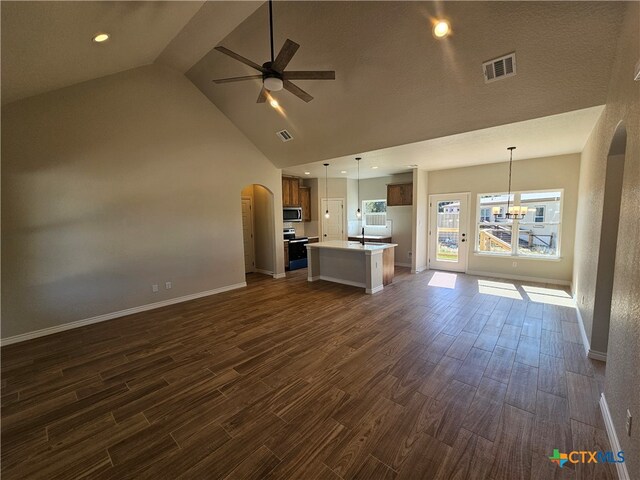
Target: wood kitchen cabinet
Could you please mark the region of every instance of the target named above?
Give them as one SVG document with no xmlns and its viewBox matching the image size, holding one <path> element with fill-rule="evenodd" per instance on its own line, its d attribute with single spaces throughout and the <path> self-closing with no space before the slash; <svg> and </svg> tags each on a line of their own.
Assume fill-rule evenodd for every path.
<svg viewBox="0 0 640 480">
<path fill-rule="evenodd" d="M 284 207 L 300 207 L 299 188 L 299 179 L 296 177 L 286 177 L 282 176 L 282 199 Z"/>
<path fill-rule="evenodd" d="M 413 201 L 413 183 L 403 183 L 401 184 L 387 184 L 387 206 L 395 206 L 412 205 Z"/>
<path fill-rule="evenodd" d="M 300 186 L 298 190 L 299 194 L 300 207 L 302 208 L 302 221 L 311 221 L 311 196 L 310 187 Z"/>
</svg>

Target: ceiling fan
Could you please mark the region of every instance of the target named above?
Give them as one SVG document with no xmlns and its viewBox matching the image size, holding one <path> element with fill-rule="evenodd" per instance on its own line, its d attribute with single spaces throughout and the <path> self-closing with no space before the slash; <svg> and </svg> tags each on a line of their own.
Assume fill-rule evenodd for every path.
<svg viewBox="0 0 640 480">
<path fill-rule="evenodd" d="M 310 102 L 313 97 L 290 81 L 293 80 L 335 80 L 335 71 L 284 71 L 298 49 L 299 45 L 288 38 L 275 59 L 274 58 L 273 20 L 272 11 L 272 0 L 269 0 L 270 44 L 271 48 L 271 61 L 265 63 L 261 66 L 254 62 L 222 46 L 215 47 L 215 49 L 253 68 L 261 73 L 257 75 L 253 75 L 212 80 L 216 83 L 228 83 L 256 79 L 262 79 L 263 85 L 256 102 L 261 104 L 267 100 L 267 92 L 278 91 L 284 88 L 306 102 Z"/>
</svg>

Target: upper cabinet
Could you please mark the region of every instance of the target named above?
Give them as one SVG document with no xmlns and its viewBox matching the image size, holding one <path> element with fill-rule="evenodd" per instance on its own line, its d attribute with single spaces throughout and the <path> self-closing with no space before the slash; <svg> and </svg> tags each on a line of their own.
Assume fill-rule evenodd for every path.
<svg viewBox="0 0 640 480">
<path fill-rule="evenodd" d="M 413 201 L 413 183 L 400 183 L 398 184 L 387 184 L 387 206 L 395 206 L 412 205 Z"/>
<path fill-rule="evenodd" d="M 282 183 L 283 207 L 297 207 L 301 206 L 300 204 L 299 189 L 299 179 L 296 177 L 286 177 L 282 176 Z"/>
<path fill-rule="evenodd" d="M 302 221 L 311 221 L 311 191 L 310 187 L 300 186 L 299 189 L 299 194 L 300 206 L 302 209 Z"/>
</svg>

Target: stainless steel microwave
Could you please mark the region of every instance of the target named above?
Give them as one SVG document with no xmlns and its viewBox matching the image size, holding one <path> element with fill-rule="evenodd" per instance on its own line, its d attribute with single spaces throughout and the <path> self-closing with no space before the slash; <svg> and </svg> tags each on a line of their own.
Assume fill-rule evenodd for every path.
<svg viewBox="0 0 640 480">
<path fill-rule="evenodd" d="M 283 210 L 283 222 L 302 222 L 302 208 L 298 207 L 284 207 Z"/>
</svg>

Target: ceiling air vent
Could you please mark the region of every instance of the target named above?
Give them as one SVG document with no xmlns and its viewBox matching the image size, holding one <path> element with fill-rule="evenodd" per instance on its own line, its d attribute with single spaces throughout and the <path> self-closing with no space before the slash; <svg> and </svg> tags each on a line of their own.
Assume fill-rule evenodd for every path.
<svg viewBox="0 0 640 480">
<path fill-rule="evenodd" d="M 287 142 L 293 139 L 292 135 L 285 129 L 286 130 L 283 130 L 276 132 L 276 134 L 282 141 L 283 142 Z"/>
<path fill-rule="evenodd" d="M 516 73 L 516 65 L 515 52 L 483 63 L 483 70 L 485 81 L 485 83 L 488 83 L 515 75 Z"/>
</svg>

